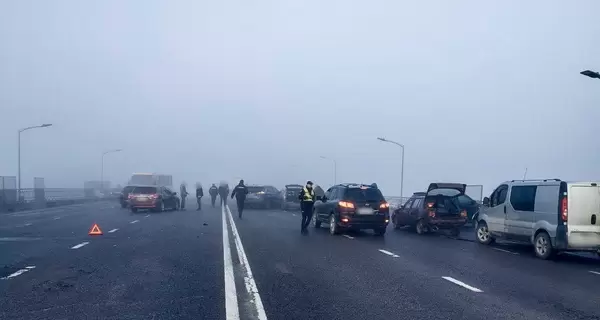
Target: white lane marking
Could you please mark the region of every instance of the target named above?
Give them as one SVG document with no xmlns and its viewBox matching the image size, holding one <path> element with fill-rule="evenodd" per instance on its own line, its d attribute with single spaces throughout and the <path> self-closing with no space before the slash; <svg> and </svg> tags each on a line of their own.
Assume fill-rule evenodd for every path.
<svg viewBox="0 0 600 320">
<path fill-rule="evenodd" d="M 230 208 L 226 205 L 226 210 L 231 224 L 233 237 L 237 248 L 238 255 L 242 269 L 245 273 L 244 278 L 247 292 L 252 298 L 250 302 L 254 304 L 257 314 L 257 320 L 267 320 L 266 313 L 255 281 L 252 273 L 250 265 L 248 260 L 239 234 L 233 218 L 231 214 Z"/>
<path fill-rule="evenodd" d="M 145 218 L 150 217 L 149 213 L 148 215 L 145 216 Z"/>
<path fill-rule="evenodd" d="M 135 224 L 135 223 L 139 222 L 139 220 L 135 220 L 130 222 L 131 224 Z"/>
<path fill-rule="evenodd" d="M 349 239 L 354 239 L 354 237 L 347 235 L 344 234 L 343 236 Z"/>
<path fill-rule="evenodd" d="M 231 255 L 231 250 L 230 246 L 226 215 L 224 207 L 222 205 L 222 223 L 223 245 L 224 273 L 225 304 L 226 310 L 226 320 L 240 320 L 239 313 L 236 288 Z"/>
<path fill-rule="evenodd" d="M 24 269 L 21 269 L 5 277 L 0 278 L 1 280 L 5 280 L 13 278 L 18 276 L 24 273 L 29 271 L 30 270 L 35 268 L 35 266 L 28 266 Z"/>
<path fill-rule="evenodd" d="M 113 233 L 117 231 L 118 230 L 120 229 L 117 228 L 113 229 L 107 232 L 109 233 Z"/>
<path fill-rule="evenodd" d="M 53 220 L 58 220 L 62 218 L 59 216 L 56 217 L 55 216 Z"/>
<path fill-rule="evenodd" d="M 33 224 L 31 223 L 27 223 L 23 226 L 30 226 Z"/>
<path fill-rule="evenodd" d="M 381 249 L 379 249 L 379 251 L 387 255 L 391 256 L 395 258 L 399 257 L 399 256 L 389 251 Z"/>
<path fill-rule="evenodd" d="M 593 274 L 600 275 L 600 272 L 592 271 L 588 271 Z"/>
<path fill-rule="evenodd" d="M 508 250 L 503 249 L 499 248 L 491 248 L 498 251 L 507 253 L 517 255 L 519 255 L 519 253 L 510 251 Z"/>
<path fill-rule="evenodd" d="M 78 249 L 90 243 L 88 242 L 85 242 L 78 244 L 72 247 L 71 249 Z"/>
<path fill-rule="evenodd" d="M 447 277 L 445 276 L 441 278 L 463 287 L 474 292 L 478 292 L 479 293 L 483 292 L 483 291 L 477 288 L 471 286 L 465 283 L 451 277 Z"/>
<path fill-rule="evenodd" d="M 291 215 L 296 216 L 296 214 L 294 213 Z"/>
</svg>

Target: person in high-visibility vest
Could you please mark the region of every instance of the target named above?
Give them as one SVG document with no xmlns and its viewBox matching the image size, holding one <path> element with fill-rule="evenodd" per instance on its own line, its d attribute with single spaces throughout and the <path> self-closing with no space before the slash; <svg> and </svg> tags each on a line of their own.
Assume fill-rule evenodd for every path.
<svg viewBox="0 0 600 320">
<path fill-rule="evenodd" d="M 301 234 L 307 234 L 308 230 L 307 228 L 312 218 L 313 213 L 313 209 L 315 198 L 315 193 L 313 189 L 313 183 L 308 180 L 305 186 L 300 193 L 299 196 L 301 203 L 302 218 L 301 225 Z"/>
</svg>

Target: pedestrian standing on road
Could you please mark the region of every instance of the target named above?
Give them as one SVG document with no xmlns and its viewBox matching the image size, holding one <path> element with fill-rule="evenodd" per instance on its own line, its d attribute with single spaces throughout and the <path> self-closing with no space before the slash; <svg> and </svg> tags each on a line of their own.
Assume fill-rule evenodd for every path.
<svg viewBox="0 0 600 320">
<path fill-rule="evenodd" d="M 313 209 L 315 197 L 315 193 L 313 189 L 313 183 L 308 180 L 305 186 L 300 193 L 299 198 L 301 202 L 302 219 L 301 224 L 301 234 L 307 234 L 308 230 L 307 228 L 312 218 L 313 213 Z"/>
<path fill-rule="evenodd" d="M 209 193 L 211 197 L 211 202 L 213 209 L 215 206 L 215 204 L 216 198 L 218 194 L 218 190 L 217 186 L 213 183 L 209 190 Z"/>
<path fill-rule="evenodd" d="M 227 198 L 229 194 L 229 188 L 227 183 L 223 181 L 222 183 L 221 181 L 218 191 L 221 201 L 221 205 L 226 207 L 227 203 Z"/>
<path fill-rule="evenodd" d="M 236 197 L 237 202 L 237 206 L 239 219 L 242 219 L 242 215 L 244 207 L 246 196 L 248 194 L 248 190 L 246 186 L 244 184 L 244 180 L 240 180 L 239 184 L 234 188 L 231 194 L 231 198 Z"/>
<path fill-rule="evenodd" d="M 186 198 L 188 194 L 186 187 L 186 183 L 184 182 L 182 182 L 180 186 L 181 205 L 181 210 L 185 210 Z"/>
<path fill-rule="evenodd" d="M 196 196 L 198 208 L 197 209 L 199 212 L 201 209 L 201 199 L 203 196 L 203 192 L 202 185 L 199 183 L 197 183 L 196 186 Z"/>
</svg>

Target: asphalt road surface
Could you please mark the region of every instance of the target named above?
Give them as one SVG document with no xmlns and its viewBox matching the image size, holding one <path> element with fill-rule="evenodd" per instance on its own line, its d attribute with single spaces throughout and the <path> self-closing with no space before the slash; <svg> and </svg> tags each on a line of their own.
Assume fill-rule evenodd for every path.
<svg viewBox="0 0 600 320">
<path fill-rule="evenodd" d="M 377 237 L 368 232 L 331 236 L 326 229 L 310 229 L 309 235 L 300 235 L 300 214 L 275 210 L 247 210 L 242 220 L 238 220 L 233 201 L 228 208 L 205 206 L 203 211 L 195 211 L 191 202 L 188 211 L 134 214 L 118 207 L 117 202 L 105 202 L 0 215 L 0 319 L 287 319 L 478 319 L 600 319 L 600 291 L 597 284 L 600 280 L 600 264 L 598 260 L 572 255 L 560 256 L 556 261 L 543 261 L 535 258 L 528 247 L 503 245 L 484 247 L 473 242 L 470 233 L 454 239 L 441 235 L 420 236 L 409 230 L 394 230 L 390 227 L 385 237 Z M 97 222 L 104 234 L 99 236 L 88 236 L 92 224 Z"/>
</svg>

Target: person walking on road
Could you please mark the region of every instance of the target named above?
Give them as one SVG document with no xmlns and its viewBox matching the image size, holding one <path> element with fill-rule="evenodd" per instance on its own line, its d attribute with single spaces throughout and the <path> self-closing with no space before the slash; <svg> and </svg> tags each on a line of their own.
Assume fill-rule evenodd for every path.
<svg viewBox="0 0 600 320">
<path fill-rule="evenodd" d="M 315 193 L 313 189 L 313 183 L 308 180 L 305 186 L 300 193 L 299 196 L 301 203 L 302 218 L 301 225 L 301 234 L 307 234 L 308 230 L 307 228 L 312 218 L 315 198 Z"/>
<path fill-rule="evenodd" d="M 237 202 L 237 206 L 239 219 L 242 219 L 242 217 L 246 195 L 248 194 L 248 190 L 246 186 L 244 184 L 244 180 L 240 180 L 239 184 L 234 188 L 231 194 L 231 198 L 236 197 Z"/>
<path fill-rule="evenodd" d="M 216 198 L 218 194 L 218 190 L 217 186 L 213 183 L 209 190 L 209 193 L 211 197 L 211 202 L 213 209 L 215 206 L 215 204 Z"/>
<path fill-rule="evenodd" d="M 221 205 L 223 206 L 227 205 L 227 198 L 229 194 L 229 188 L 227 183 L 223 181 L 222 183 L 221 181 L 218 191 L 221 201 Z"/>
<path fill-rule="evenodd" d="M 180 186 L 180 191 L 181 203 L 181 207 L 180 205 L 181 210 L 185 210 L 186 198 L 188 194 L 185 182 L 182 182 Z"/>
<path fill-rule="evenodd" d="M 201 209 L 201 198 L 202 198 L 204 194 L 203 193 L 202 185 L 199 183 L 197 183 L 196 186 L 196 196 L 198 208 L 197 209 L 199 212 Z"/>
</svg>

